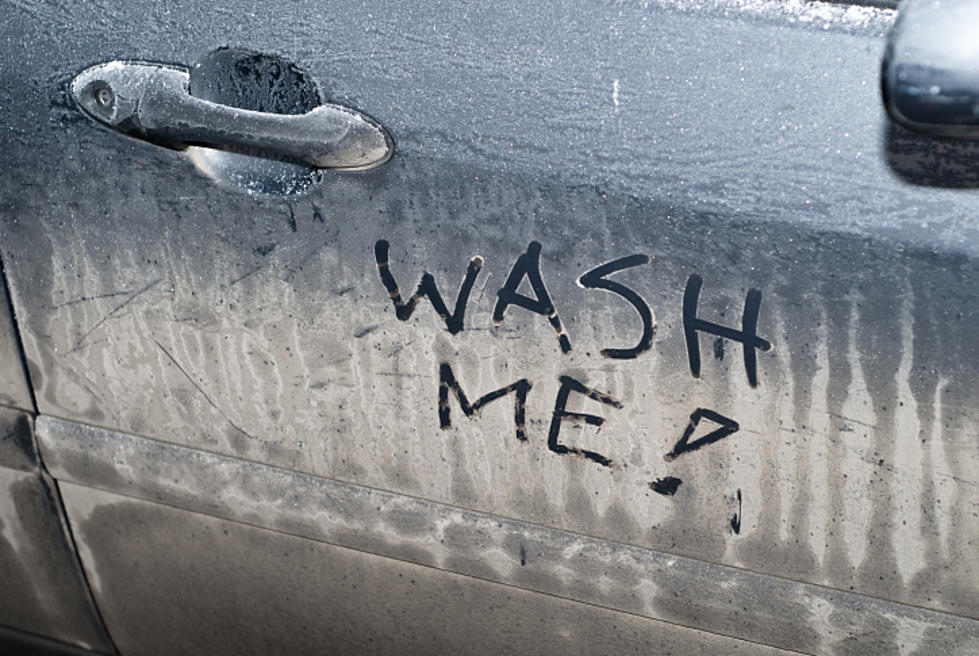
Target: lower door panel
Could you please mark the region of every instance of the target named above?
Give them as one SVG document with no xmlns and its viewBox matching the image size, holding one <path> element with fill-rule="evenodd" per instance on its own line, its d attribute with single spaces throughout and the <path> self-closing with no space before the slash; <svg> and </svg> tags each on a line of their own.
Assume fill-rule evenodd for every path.
<svg viewBox="0 0 979 656">
<path fill-rule="evenodd" d="M 85 583 L 58 498 L 56 484 L 39 465 L 34 445 L 33 424 L 30 414 L 0 406 L 0 653 L 10 653 L 14 631 L 40 635 L 83 648 L 111 652 L 112 647 L 103 630 Z"/>
<path fill-rule="evenodd" d="M 80 534 L 83 558 L 111 630 L 123 654 L 269 654 L 273 653 L 386 654 L 647 654 L 652 649 L 661 654 L 787 654 L 781 650 L 399 561 L 66 483 L 64 491 L 70 515 Z"/>
<path fill-rule="evenodd" d="M 84 566 L 108 626 L 122 653 L 421 653 L 648 653 L 653 645 L 662 653 L 963 654 L 979 651 L 979 622 L 955 615 L 887 601 L 534 524 L 43 416 L 37 433 L 45 461 L 60 484 Z"/>
</svg>

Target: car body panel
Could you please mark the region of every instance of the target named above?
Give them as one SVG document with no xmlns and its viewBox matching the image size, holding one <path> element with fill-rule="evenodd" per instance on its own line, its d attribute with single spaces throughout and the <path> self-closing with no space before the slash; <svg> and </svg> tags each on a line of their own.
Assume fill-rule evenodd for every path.
<svg viewBox="0 0 979 656">
<path fill-rule="evenodd" d="M 655 644 L 666 653 L 783 655 L 790 652 L 520 589 L 331 545 L 64 483 L 67 509 L 86 546 L 81 552 L 101 606 L 122 652 L 129 654 L 264 654 L 274 652 L 306 653 L 320 649 L 330 653 L 383 654 L 465 653 L 470 654 L 640 654 Z"/>
<path fill-rule="evenodd" d="M 34 412 L 34 406 L 26 376 L 20 349 L 16 326 L 10 311 L 10 306 L 5 284 L 0 284 L 0 362 L 5 363 L 0 369 L 0 406 L 5 406 L 30 412 Z M 0 464 L 4 464 L 5 460 L 0 455 Z"/>
<path fill-rule="evenodd" d="M 101 651 L 112 651 L 113 647 L 106 635 L 83 574 L 54 480 L 40 468 L 36 455 L 31 414 L 0 407 L 0 583 L 0 626 L 23 632 L 46 636 L 65 643 Z M 0 635 L 0 647 L 5 644 Z"/>
<path fill-rule="evenodd" d="M 171 12 L 153 3 L 49 9 L 34 3 L 12 5 L 9 26 L 29 43 L 4 70 L 3 104 L 12 108 L 12 128 L 1 136 L 8 160 L 0 244 L 40 413 L 265 467 L 367 488 L 687 559 L 952 614 L 972 627 L 979 616 L 977 394 L 979 227 L 974 220 L 977 145 L 929 142 L 891 127 L 880 105 L 876 76 L 891 12 L 818 3 L 568 2 L 545 20 L 522 3 L 469 7 L 386 2 L 345 11 L 305 2 L 257 6 L 244 0 Z M 304 194 L 282 197 L 248 195 L 197 170 L 185 153 L 125 138 L 87 120 L 68 98 L 72 76 L 101 61 L 129 59 L 187 65 L 228 44 L 276 54 L 307 69 L 326 99 L 362 111 L 390 131 L 397 148 L 392 162 L 366 173 L 329 174 Z M 51 438 L 43 447 L 62 478 L 134 495 L 109 446 L 80 461 L 71 442 Z M 468 267 L 478 268 L 461 331 L 455 331 L 424 297 L 405 321 L 391 302 L 390 273 L 405 300 L 428 270 L 451 308 Z M 533 264 L 537 245 L 542 285 L 560 321 L 526 308 L 537 295 L 513 270 Z M 638 344 L 643 304 L 656 324 L 649 349 L 633 358 L 606 357 L 601 350 Z M 752 302 L 767 350 L 739 343 Z M 530 386 L 516 408 L 517 387 L 477 412 L 471 402 L 521 380 Z M 686 429 L 726 421 L 737 430 L 713 441 Z M 82 536 L 80 546 L 93 573 L 105 543 Z M 637 296 L 611 290 L 596 268 L 615 262 L 622 270 L 606 276 Z M 264 509 L 263 527 L 294 521 L 289 511 Z M 509 290 L 530 300 L 499 309 L 510 279 Z M 146 490 L 167 482 L 144 468 Z M 73 33 L 73 48 L 55 48 L 65 30 Z M 700 377 L 694 375 L 693 344 L 700 350 Z M 190 509 L 215 513 L 204 498 Z"/>
<path fill-rule="evenodd" d="M 147 580 L 124 590 L 106 580 L 127 580 L 134 563 L 119 561 L 118 551 L 132 552 L 128 559 L 141 563 L 161 557 L 143 552 L 163 551 L 166 559 L 181 559 L 184 564 L 172 568 L 200 572 L 198 548 L 144 541 L 148 523 L 151 533 L 170 535 L 169 522 L 150 522 L 143 517 L 155 503 L 181 510 L 173 519 L 186 526 L 215 525 L 206 516 L 263 529 L 288 544 L 325 543 L 387 558 L 367 562 L 393 561 L 410 571 L 407 563 L 478 579 L 483 587 L 527 590 L 655 620 L 720 635 L 805 653 L 859 653 L 864 655 L 906 653 L 968 654 L 979 648 L 979 621 L 689 558 L 333 480 L 324 479 L 175 445 L 45 417 L 38 427 L 39 444 L 53 475 L 62 482 L 70 517 L 77 528 L 80 549 L 100 604 L 117 607 L 117 616 L 138 605 L 158 608 L 161 594 Z M 293 608 L 272 603 L 255 626 L 293 622 Z M 155 616 L 146 612 L 137 622 L 108 617 L 109 624 L 139 635 Z M 231 611 L 218 595 L 199 603 Z M 301 570 L 336 567 L 314 562 L 293 565 Z M 584 641 L 575 649 L 593 654 L 594 644 Z M 540 649 L 552 639 L 542 634 L 541 644 L 524 648 Z M 251 557 L 258 560 L 278 550 L 269 549 Z M 267 567 L 282 567 L 277 555 Z M 195 536 L 205 530 L 184 528 Z M 308 575 L 314 585 L 321 575 Z"/>
<path fill-rule="evenodd" d="M 0 651 L 7 653 L 39 653 L 44 649 L 70 649 L 70 645 L 88 650 L 113 651 L 113 645 L 106 634 L 81 567 L 56 483 L 41 464 L 34 432 L 34 405 L 24 366 L 19 339 L 4 281 L 0 281 L 0 443 Z M 54 641 L 40 641 L 31 636 L 46 636 Z"/>
</svg>

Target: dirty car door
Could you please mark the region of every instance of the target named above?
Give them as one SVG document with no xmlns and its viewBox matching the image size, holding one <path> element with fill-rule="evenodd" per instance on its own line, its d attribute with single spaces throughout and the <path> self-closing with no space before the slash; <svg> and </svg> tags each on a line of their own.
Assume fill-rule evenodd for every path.
<svg viewBox="0 0 979 656">
<path fill-rule="evenodd" d="M 105 650 L 111 647 L 92 599 L 76 552 L 55 482 L 45 470 L 39 458 L 34 431 L 34 404 L 22 364 L 21 352 L 4 285 L 0 284 L 0 449 L 0 653 L 16 653 L 30 645 L 38 649 L 47 642 L 42 637 L 91 649 Z"/>
<path fill-rule="evenodd" d="M 944 189 L 923 177 L 943 153 L 887 125 L 876 83 L 890 11 L 826 3 L 571 2 L 537 10 L 524 4 L 349 4 L 237 2 L 50 6 L 8 1 L 5 33 L 18 36 L 3 73 L 2 105 L 7 108 L 2 253 L 37 401 L 40 454 L 59 484 L 86 573 L 109 633 L 122 653 L 238 653 L 326 648 L 341 653 L 647 653 L 650 645 L 710 653 L 974 653 L 979 643 L 977 541 L 977 236 L 974 190 Z M 89 119 L 71 98 L 71 81 L 91 65 L 118 60 L 185 66 L 198 96 L 258 111 L 296 114 L 327 101 L 364 113 L 393 136 L 395 157 L 369 172 L 326 172 L 128 138 Z"/>
</svg>

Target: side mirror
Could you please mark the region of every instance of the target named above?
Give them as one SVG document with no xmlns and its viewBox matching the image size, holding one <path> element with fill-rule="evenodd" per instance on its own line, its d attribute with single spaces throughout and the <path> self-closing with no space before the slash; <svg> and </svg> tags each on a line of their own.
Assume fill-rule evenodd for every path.
<svg viewBox="0 0 979 656">
<path fill-rule="evenodd" d="M 890 116 L 898 123 L 912 130 L 936 136 L 979 139 L 979 0 L 903 0 L 899 6 L 899 16 L 889 36 L 882 67 L 882 89 L 884 104 Z"/>
</svg>

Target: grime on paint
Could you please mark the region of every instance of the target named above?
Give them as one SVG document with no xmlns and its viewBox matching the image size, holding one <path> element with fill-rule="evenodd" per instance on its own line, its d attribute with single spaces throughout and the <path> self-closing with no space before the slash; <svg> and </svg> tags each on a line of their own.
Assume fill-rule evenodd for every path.
<svg viewBox="0 0 979 656">
<path fill-rule="evenodd" d="M 722 348 L 725 340 L 741 344 L 746 378 L 751 387 L 758 387 L 757 351 L 767 352 L 773 345 L 757 333 L 762 294 L 758 289 L 749 289 L 746 295 L 739 329 L 699 318 L 697 311 L 704 280 L 694 272 L 687 280 L 682 300 L 682 322 L 690 374 L 699 379 L 701 368 L 700 334 L 716 337 L 715 349 Z M 502 324 L 511 308 L 516 307 L 541 316 L 553 328 L 562 352 L 566 354 L 572 351 L 572 341 L 547 290 L 540 269 L 541 243 L 532 240 L 524 252 L 517 257 L 501 287 L 497 290 L 492 319 L 495 325 Z M 465 316 L 471 293 L 484 265 L 483 257 L 471 257 L 450 313 L 431 273 L 424 272 L 414 293 L 406 300 L 390 267 L 388 241 L 378 240 L 374 247 L 375 260 L 382 285 L 387 291 L 399 320 L 409 321 L 423 296 L 427 299 L 453 336 L 465 329 Z M 650 263 L 650 258 L 643 254 L 633 254 L 607 262 L 580 275 L 576 282 L 583 288 L 600 290 L 618 295 L 637 311 L 642 325 L 641 337 L 631 348 L 603 348 L 600 352 L 603 357 L 613 359 L 632 359 L 651 349 L 656 326 L 650 306 L 634 289 L 609 278 L 615 273 Z M 472 400 L 462 388 L 450 361 L 439 365 L 438 422 L 443 429 L 451 426 L 450 392 L 464 414 L 471 417 L 489 403 L 513 394 L 515 436 L 518 441 L 527 442 L 526 403 L 534 383 L 525 377 Z M 622 410 L 623 404 L 607 393 L 590 388 L 571 376 L 561 375 L 547 435 L 548 450 L 559 455 L 579 455 L 605 467 L 612 467 L 613 461 L 603 454 L 565 444 L 560 439 L 561 427 L 567 420 L 599 427 L 606 421 L 599 415 L 567 410 L 571 394 L 581 395 L 612 410 Z M 713 410 L 698 407 L 692 412 L 683 433 L 663 459 L 669 461 L 730 436 L 739 430 L 738 422 Z M 651 485 L 651 489 L 667 496 L 675 493 L 680 480 L 670 478 L 668 485 Z M 701 422 L 709 423 L 711 430 L 692 440 Z M 526 278 L 533 295 L 529 296 L 517 290 Z"/>
</svg>

